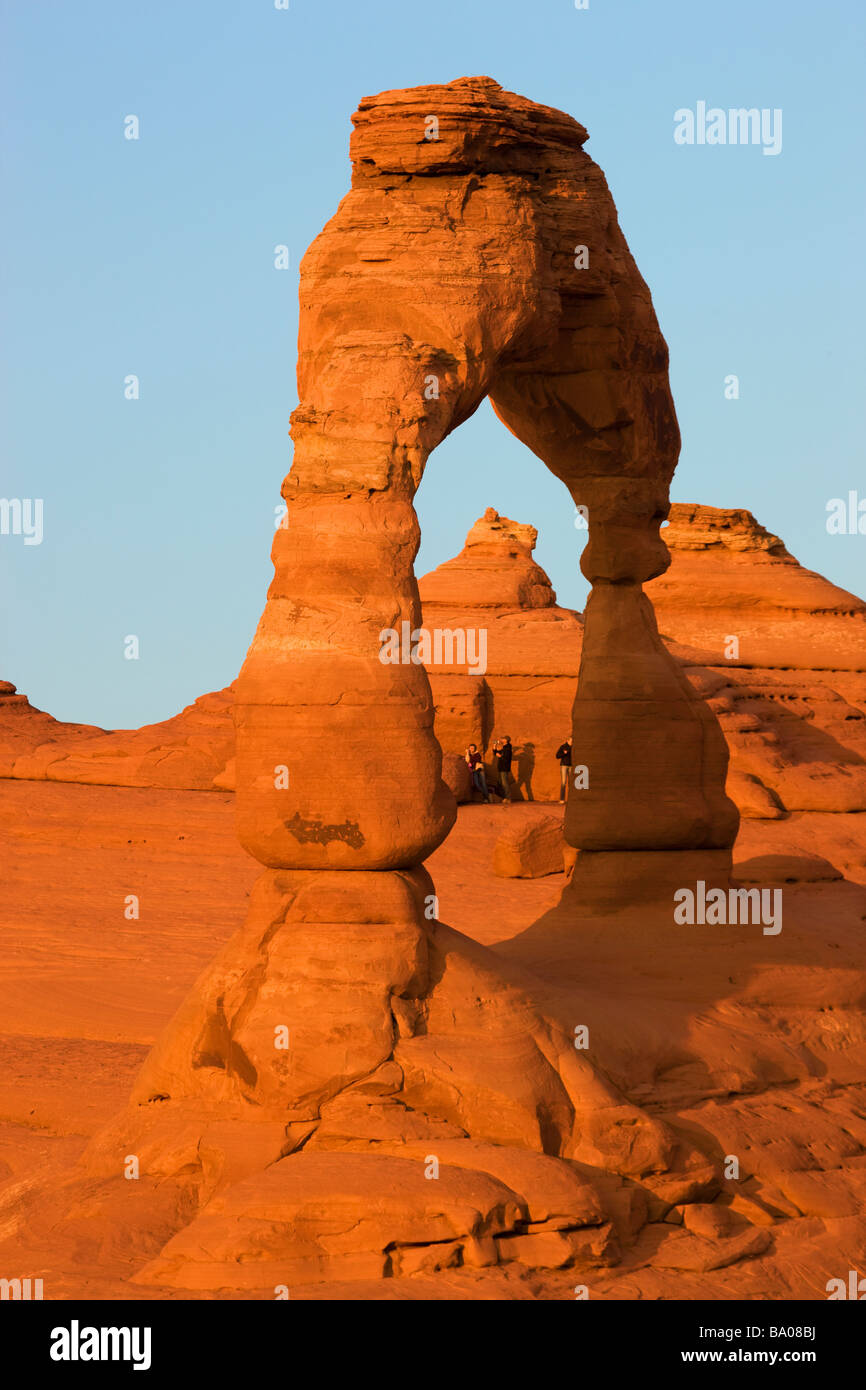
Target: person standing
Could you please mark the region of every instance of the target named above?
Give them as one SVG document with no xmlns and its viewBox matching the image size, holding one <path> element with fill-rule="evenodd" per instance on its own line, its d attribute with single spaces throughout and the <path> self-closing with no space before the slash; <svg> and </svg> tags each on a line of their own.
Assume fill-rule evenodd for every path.
<svg viewBox="0 0 866 1390">
<path fill-rule="evenodd" d="M 493 750 L 497 760 L 497 768 L 502 799 L 504 804 L 511 804 L 511 775 L 513 752 L 513 747 L 509 736 L 504 736 L 495 743 Z"/>
<path fill-rule="evenodd" d="M 466 750 L 465 760 L 470 769 L 474 786 L 482 793 L 485 803 L 490 804 L 490 797 L 482 759 L 475 743 L 471 743 Z"/>
<path fill-rule="evenodd" d="M 559 761 L 561 771 L 560 794 L 559 799 L 560 803 L 565 801 L 572 761 L 573 736 L 569 736 L 565 742 L 560 746 L 555 755 Z"/>
</svg>

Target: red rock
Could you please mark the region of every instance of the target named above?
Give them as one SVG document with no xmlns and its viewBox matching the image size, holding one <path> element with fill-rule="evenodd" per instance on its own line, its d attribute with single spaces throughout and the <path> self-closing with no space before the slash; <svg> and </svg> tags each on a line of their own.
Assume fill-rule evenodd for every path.
<svg viewBox="0 0 866 1390">
<path fill-rule="evenodd" d="M 496 1244 L 500 1260 L 514 1260 L 532 1267 L 556 1269 L 577 1263 L 598 1265 L 617 1262 L 612 1243 L 599 1231 L 588 1232 L 552 1231 L 525 1233 L 496 1237 Z"/>
<path fill-rule="evenodd" d="M 533 999 L 534 982 L 431 919 L 432 883 L 419 864 L 442 842 L 455 818 L 454 800 L 444 783 L 428 675 L 404 647 L 422 617 L 413 568 L 418 532 L 412 503 L 429 451 L 489 393 L 499 415 L 568 486 L 591 520 L 582 567 L 593 583 L 574 719 L 576 741 L 591 766 L 589 790 L 566 808 L 566 835 L 572 846 L 603 851 L 728 849 L 736 827 L 736 811 L 723 792 L 727 753 L 715 718 L 662 647 L 641 583 L 668 564 L 658 530 L 680 443 L 666 376 L 667 354 L 645 286 L 628 253 L 603 176 L 581 150 L 586 134 L 572 119 L 507 93 L 487 78 L 368 98 L 355 118 L 353 189 L 303 259 L 294 463 L 284 486 L 289 524 L 275 533 L 269 599 L 236 685 L 236 819 L 241 844 L 267 868 L 254 889 L 246 924 L 202 977 L 150 1056 L 133 1090 L 131 1111 L 91 1145 L 89 1162 L 108 1161 L 118 1136 L 156 1105 L 153 1137 L 135 1141 L 177 1180 L 191 1182 L 196 1167 L 165 1125 L 172 1106 L 213 1134 L 213 1117 L 311 1124 L 363 1078 L 395 1064 L 403 1086 L 372 1107 L 405 1143 L 412 1122 L 458 1126 L 474 1141 L 557 1152 L 622 1173 L 659 1171 L 674 1150 L 665 1128 L 626 1102 Z M 242 1261 L 246 1286 L 272 1278 L 277 1252 L 297 1280 L 315 1278 L 334 1256 L 348 1260 L 342 1278 L 385 1273 L 388 1247 L 505 1233 L 524 1215 L 505 1194 L 494 1213 L 443 1222 L 439 1197 L 430 1222 L 410 1203 L 365 1235 L 371 1191 L 393 1203 L 398 1159 L 309 1151 L 226 1188 L 141 1277 L 188 1287 L 219 1287 Z M 484 571 L 491 597 L 534 612 L 553 608 L 553 593 L 531 558 L 533 532 L 488 515 L 468 542 L 466 568 Z M 345 1236 L 294 1228 L 298 1197 L 271 1189 L 312 1175 L 318 1204 L 344 1173 L 351 1189 Z M 637 747 L 655 787 L 652 812 L 626 794 Z M 489 561 L 503 531 L 518 563 L 504 589 L 490 583 Z M 559 249 L 585 236 L 593 243 L 593 269 L 583 280 Z M 440 149 L 418 142 L 431 101 L 448 114 Z M 396 197 L 393 170 L 426 175 Z M 351 1101 L 342 1116 L 369 1120 L 371 1104 Z M 433 580 L 431 603 L 449 601 L 449 580 Z M 398 636 L 405 649 L 391 662 L 382 643 Z M 639 732 L 633 718 L 637 690 L 644 703 Z M 217 1174 L 231 1158 L 210 1159 Z"/>
<path fill-rule="evenodd" d="M 555 800 L 559 794 L 559 766 L 553 755 L 570 727 L 582 642 L 581 616 L 558 606 L 548 577 L 532 558 L 537 533 L 534 527 L 509 520 L 490 507 L 469 531 L 463 552 L 419 580 L 425 626 L 432 630 L 473 630 L 485 633 L 486 667 L 484 675 L 427 665 L 436 708 L 435 731 L 444 751 L 462 754 L 471 741 L 488 752 L 488 778 L 497 779 L 491 748 L 499 734 L 510 734 L 515 753 L 512 771 L 516 799 Z"/>
<path fill-rule="evenodd" d="M 779 943 L 732 929 L 725 939 L 673 929 L 670 889 L 697 880 L 728 882 L 738 814 L 725 792 L 729 734 L 741 776 L 758 780 L 776 810 L 792 810 L 791 765 L 807 800 L 843 768 L 845 806 L 859 799 L 857 753 L 829 747 L 859 689 L 853 665 L 843 684 L 723 661 L 712 647 L 661 638 L 644 584 L 661 577 L 670 560 L 660 530 L 679 446 L 663 343 L 647 289 L 628 252 L 603 176 L 582 149 L 587 134 L 575 121 L 477 78 L 366 99 L 355 118 L 352 189 L 303 260 L 295 460 L 284 486 L 290 525 L 274 534 L 274 582 L 237 686 L 236 802 L 240 843 L 263 865 L 244 922 L 197 981 L 140 1070 L 128 1106 L 93 1134 L 75 1171 L 50 1170 L 7 1196 L 13 1237 L 79 1253 L 87 1232 L 112 1292 L 135 1271 L 142 1284 L 218 1295 L 315 1282 L 448 1277 L 463 1263 L 485 1271 L 502 1259 L 542 1270 L 574 1264 L 604 1269 L 632 1243 L 653 1269 L 707 1273 L 768 1249 L 768 1230 L 725 1233 L 726 1213 L 690 1213 L 684 1230 L 645 1229 L 647 1218 L 716 1193 L 725 1156 L 836 1216 L 856 1199 L 864 1154 L 844 1089 L 856 1075 L 861 970 L 853 959 L 855 887 L 829 881 L 793 892 Z M 414 498 L 429 452 L 488 395 L 505 424 L 543 459 L 590 518 L 582 568 L 591 582 L 572 727 L 589 785 L 567 801 L 564 833 L 577 859 L 561 900 L 536 922 L 508 923 L 512 936 L 485 947 L 445 924 L 426 861 L 442 844 L 456 813 L 435 735 L 432 684 L 417 661 L 381 662 L 382 638 L 421 624 Z M 474 527 L 463 554 L 430 577 L 423 620 L 486 632 L 493 667 L 439 661 L 441 742 L 478 730 L 480 746 L 524 710 L 523 746 L 541 745 L 565 686 L 532 704 L 545 683 L 570 680 L 580 619 L 562 609 L 532 556 L 533 530 L 493 514 Z M 207 734 L 145 732 L 146 739 L 23 763 L 41 777 L 58 762 L 81 778 L 115 756 L 131 774 L 228 785 L 231 743 L 213 751 L 224 708 Z M 818 587 L 752 529 L 739 555 L 742 609 L 761 565 L 809 626 Z M 120 1166 L 128 1152 L 141 1158 L 144 1181 L 130 1204 Z M 585 278 L 570 250 L 585 238 L 593 257 Z M 441 114 L 441 140 L 423 139 L 430 108 Z M 490 892 L 489 842 L 474 876 Z M 510 882 L 513 902 L 539 885 Z M 13 720 L 25 707 L 6 689 Z M 441 1150 L 439 1178 L 424 1171 Z"/>
<path fill-rule="evenodd" d="M 443 779 L 458 803 L 465 803 L 471 801 L 473 796 L 473 786 L 471 773 L 464 757 L 458 754 L 451 754 L 443 752 L 442 775 Z"/>
<path fill-rule="evenodd" d="M 765 787 L 757 777 L 730 768 L 725 790 L 738 807 L 741 817 L 745 818 L 774 820 L 784 818 L 786 812 L 777 795 Z"/>
<path fill-rule="evenodd" d="M 575 729 L 596 776 L 580 803 L 570 802 L 567 837 L 587 849 L 724 847 L 732 841 L 737 818 L 723 791 L 725 749 L 715 721 L 676 673 L 657 636 L 639 584 L 669 563 L 657 530 L 680 443 L 665 373 L 667 355 L 645 287 L 627 252 L 603 177 L 582 150 L 586 132 L 572 119 L 505 92 L 488 78 L 367 98 L 354 119 L 352 191 L 303 259 L 298 373 L 301 404 L 292 419 L 296 458 L 284 488 L 291 523 L 274 534 L 275 576 L 265 614 L 238 680 L 238 828 L 245 847 L 269 867 L 403 868 L 423 858 L 443 839 L 453 819 L 433 732 L 428 681 L 418 666 L 378 662 L 380 632 L 419 627 L 420 609 L 411 564 L 418 536 L 412 501 L 428 453 L 487 393 L 504 422 L 562 478 L 591 520 L 581 566 L 599 586 L 588 607 L 599 636 L 585 647 L 587 699 L 578 698 Z M 656 792 L 651 818 L 631 807 L 634 827 L 605 818 L 635 767 L 627 652 L 639 631 L 645 634 L 640 681 L 659 742 L 641 740 L 646 775 Z M 277 752 L 304 740 L 305 754 L 285 794 L 271 787 Z M 585 277 L 559 249 L 590 238 L 594 265 Z M 425 172 L 399 200 L 392 191 L 394 170 Z M 357 806 L 351 841 L 337 832 L 347 794 Z M 443 111 L 443 139 L 422 140 L 430 108 Z M 675 761 L 651 750 L 668 744 L 664 721 L 677 731 Z M 489 271 L 497 240 L 510 270 L 507 278 Z M 589 362 L 579 331 L 591 318 L 596 349 Z M 637 346 L 627 358 L 608 346 L 624 335 Z M 606 449 L 605 478 L 599 482 L 594 449 Z M 530 149 L 545 151 L 542 176 L 535 166 Z M 513 181 L 478 178 L 509 170 Z M 426 238 L 420 264 L 415 251 L 421 230 Z M 363 604 L 346 605 L 345 594 L 364 595 Z M 694 791 L 694 767 L 703 768 L 700 790 Z M 614 278 L 618 294 L 599 297 Z M 336 700 L 351 687 L 353 705 Z"/>
<path fill-rule="evenodd" d="M 712 1165 L 702 1164 L 696 1169 L 672 1175 L 652 1176 L 644 1178 L 644 1186 L 649 1192 L 649 1221 L 665 1219 L 675 1210 L 685 1209 L 685 1204 L 709 1201 L 717 1195 L 720 1189 L 720 1182 L 717 1170 Z"/>
<path fill-rule="evenodd" d="M 323 1278 L 379 1277 L 399 1270 L 402 1247 L 428 1246 L 453 1239 L 473 1241 L 512 1227 L 523 1213 L 515 1194 L 487 1174 L 445 1167 L 436 1181 L 426 1181 L 424 1161 L 357 1154 L 302 1154 L 285 1159 L 213 1198 L 198 1217 L 166 1245 L 161 1254 L 138 1274 L 135 1282 L 189 1289 L 253 1289 L 315 1282 Z"/>
<path fill-rule="evenodd" d="M 749 1228 L 722 1241 L 705 1239 L 699 1236 L 685 1232 L 675 1231 L 663 1241 L 653 1255 L 651 1261 L 654 1267 L 663 1269 L 706 1272 L 725 1268 L 743 1259 L 752 1258 L 765 1252 L 770 1245 L 771 1237 L 768 1230 Z"/>
<path fill-rule="evenodd" d="M 778 537 L 772 536 L 746 511 L 681 504 L 673 506 L 664 536 L 673 556 L 670 570 L 647 587 L 658 612 L 661 629 L 685 664 L 690 680 L 708 696 L 730 744 L 732 775 L 757 779 L 779 807 L 791 811 L 860 811 L 866 807 L 866 603 L 799 565 Z M 739 783 L 751 815 L 758 814 L 753 783 L 748 791 Z"/>
<path fill-rule="evenodd" d="M 498 839 L 494 848 L 493 863 L 493 872 L 498 876 L 506 878 L 535 878 L 563 871 L 563 830 L 561 818 L 553 814 L 526 821 L 521 825 L 511 825 Z"/>
<path fill-rule="evenodd" d="M 673 504 L 663 536 L 672 556 L 670 569 L 648 587 L 662 631 L 682 645 L 699 649 L 705 662 L 715 665 L 863 671 L 866 667 L 866 603 L 798 564 L 778 537 L 767 532 L 748 511 L 723 509 L 691 504 Z M 738 656 L 727 654 L 731 636 L 738 638 Z"/>
<path fill-rule="evenodd" d="M 734 876 L 737 881 L 750 884 L 769 884 L 830 881 L 842 879 L 843 875 L 826 859 L 817 855 L 807 854 L 799 855 L 767 854 L 744 860 L 737 860 L 734 865 Z"/>
<path fill-rule="evenodd" d="M 710 1204 L 696 1203 L 682 1206 L 682 1218 L 685 1228 L 692 1233 L 709 1240 L 721 1240 L 732 1234 L 734 1225 L 731 1212 L 728 1208 L 717 1203 Z"/>
<path fill-rule="evenodd" d="M 62 723 L 29 705 L 26 697 L 0 693 L 0 776 L 116 786 L 203 789 L 225 785 L 220 779 L 235 747 L 232 724 L 233 686 L 204 696 L 171 719 L 136 730 L 107 731 L 91 726 Z"/>
<path fill-rule="evenodd" d="M 771 1226 L 775 1224 L 776 1218 L 763 1202 L 744 1194 L 735 1192 L 730 1200 L 730 1208 L 733 1213 L 743 1216 L 751 1225 L 760 1226 Z"/>
<path fill-rule="evenodd" d="M 556 607 L 556 599 L 549 578 L 531 557 L 538 537 L 536 528 L 501 516 L 491 506 L 469 531 L 463 552 L 419 580 L 419 592 L 424 606 L 425 622 L 430 623 L 439 613 L 465 609 L 530 610 Z M 518 648 L 519 656 L 525 660 L 525 648 Z M 562 610 L 566 619 L 574 616 Z"/>
<path fill-rule="evenodd" d="M 604 1209 L 594 1185 L 570 1164 L 552 1156 L 539 1154 L 523 1148 L 481 1143 L 465 1138 L 441 1136 L 434 1141 L 411 1140 L 399 1144 L 386 1139 L 384 1145 L 377 1145 L 376 1151 L 426 1161 L 429 1153 L 438 1160 L 440 1174 L 447 1165 L 487 1173 L 508 1187 L 520 1200 L 525 1210 L 525 1227 L 535 1230 L 550 1223 L 573 1227 L 603 1225 L 605 1220 Z"/>
<path fill-rule="evenodd" d="M 556 607 L 548 579 L 531 558 L 535 528 L 508 521 L 491 510 L 472 529 L 462 554 L 418 582 L 423 597 L 429 583 L 435 595 L 425 606 L 425 624 L 452 629 L 479 627 L 487 631 L 490 665 L 484 676 L 429 666 L 435 706 L 435 733 L 444 751 L 443 779 L 459 801 L 472 798 L 462 753 L 470 742 L 489 749 L 499 731 L 511 732 L 515 750 L 514 777 L 516 798 L 555 799 L 559 792 L 559 768 L 552 755 L 570 721 L 582 640 L 580 616 Z M 866 748 L 866 673 L 811 670 L 778 674 L 762 669 L 695 667 L 693 649 L 677 641 L 671 647 L 681 654 L 691 686 L 708 699 L 721 722 L 732 754 L 726 789 L 745 818 L 782 820 L 790 810 L 849 811 L 866 805 L 862 761 Z M 136 731 L 109 733 L 84 726 L 61 724 L 35 709 L 6 681 L 0 696 L 0 775 L 43 777 L 101 784 L 208 787 L 235 790 L 231 689 L 202 698 L 174 719 Z M 750 564 L 767 559 L 753 537 L 767 536 L 747 512 L 716 513 L 715 508 L 675 507 L 675 557 L 684 554 L 707 570 L 704 588 L 711 586 L 718 544 L 708 544 L 707 515 L 727 518 L 724 533 L 747 583 Z M 736 594 L 721 620 L 726 628 L 737 623 Z M 818 637 L 822 619 L 817 612 L 812 637 Z M 211 770 L 225 758 L 225 766 L 209 781 Z M 761 569 L 748 582 L 760 588 Z"/>
<path fill-rule="evenodd" d="M 826 1219 L 834 1219 L 862 1213 L 864 1197 L 866 1193 L 866 1173 L 862 1168 L 825 1172 L 797 1171 L 778 1175 L 777 1182 L 784 1196 L 806 1216 L 816 1216 Z"/>
</svg>

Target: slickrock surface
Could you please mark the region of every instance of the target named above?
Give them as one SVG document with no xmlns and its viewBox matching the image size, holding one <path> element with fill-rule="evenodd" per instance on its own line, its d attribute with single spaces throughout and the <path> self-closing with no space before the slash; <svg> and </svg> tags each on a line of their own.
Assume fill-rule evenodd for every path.
<svg viewBox="0 0 866 1390">
<path fill-rule="evenodd" d="M 236 810 L 239 842 L 260 865 L 243 917 L 191 985 L 179 921 L 180 971 L 164 944 L 165 987 L 153 977 L 153 954 L 134 972 L 135 998 L 97 995 L 87 1023 L 64 1023 L 103 1071 L 117 1059 L 104 1044 L 136 1046 L 182 983 L 184 998 L 142 1063 L 124 1104 L 83 1124 L 60 1116 L 44 1167 L 27 1167 L 14 1125 L 0 1201 L 1 1266 L 46 1277 L 55 1294 L 182 1296 L 378 1296 L 390 1284 L 408 1296 L 572 1297 L 576 1279 L 602 1297 L 800 1293 L 808 1296 L 862 1252 L 866 1141 L 863 1113 L 863 887 L 832 875 L 833 860 L 774 843 L 787 818 L 749 820 L 733 854 L 740 816 L 725 791 L 729 752 L 699 667 L 686 669 L 663 644 L 644 585 L 670 564 L 659 530 L 680 445 L 663 343 L 648 291 L 626 247 L 603 176 L 582 149 L 587 133 L 570 117 L 504 91 L 488 77 L 368 97 L 354 117 L 352 189 L 302 261 L 295 459 L 284 486 L 289 525 L 274 534 L 274 582 L 236 687 Z M 413 500 L 429 452 L 489 394 L 499 416 L 559 477 L 590 519 L 582 569 L 591 582 L 571 729 L 589 782 L 568 797 L 563 828 L 574 866 L 558 897 L 543 883 L 497 880 L 487 866 L 510 813 L 543 835 L 535 807 L 462 808 L 484 850 L 467 864 L 445 839 L 458 811 L 444 778 L 425 667 L 386 649 L 421 622 Z M 457 564 L 432 579 L 433 611 L 450 612 L 457 579 L 468 587 L 470 612 L 499 614 L 480 600 L 503 540 L 513 561 L 497 594 L 528 632 L 581 625 L 560 611 L 531 556 L 532 530 L 487 514 Z M 681 923 L 671 892 L 691 883 L 737 902 L 737 866 L 755 895 L 784 894 L 784 930 Z M 67 940 L 63 982 L 131 973 L 129 939 L 79 940 L 54 911 L 49 930 Z M 115 873 L 103 909 L 145 931 L 145 911 L 164 912 L 150 852 L 124 886 Z M 37 989 L 16 1025 L 25 1070 L 70 1065 L 31 1040 L 51 1033 Z M 17 781 L 1 790 L 48 814 L 104 792 Z M 456 873 L 482 891 L 482 921 L 456 926 L 447 909 Z M 181 796 L 226 809 L 221 794 L 114 790 L 152 816 Z M 82 819 L 46 834 L 34 809 L 29 838 L 76 845 Z M 206 876 L 184 852 L 184 886 L 196 897 Z M 196 922 L 215 932 L 208 881 Z M 57 951 L 47 948 L 38 971 L 57 972 Z M 107 890 L 87 877 L 78 897 Z"/>
<path fill-rule="evenodd" d="M 630 1095 L 698 1143 L 688 1175 L 637 1183 L 563 1161 L 532 1169 L 533 1152 L 454 1139 L 389 1141 L 375 1092 L 368 1096 L 376 1149 L 416 1164 L 419 1221 L 436 1181 L 424 1178 L 426 1155 L 435 1151 L 448 1182 L 478 1170 L 505 1185 L 518 1203 L 533 1203 L 524 1235 L 533 1261 L 455 1266 L 461 1234 L 416 1251 L 423 1273 L 291 1284 L 291 1298 L 573 1298 L 574 1283 L 588 1283 L 592 1298 L 824 1298 L 826 1280 L 864 1263 L 863 1215 L 843 1214 L 865 1171 L 864 1029 L 856 991 L 863 989 L 862 935 L 866 895 L 849 884 L 825 881 L 786 886 L 793 903 L 781 937 L 712 947 L 709 927 L 683 929 L 679 939 L 633 922 L 611 937 L 612 920 L 582 928 L 564 978 L 551 941 L 532 960 L 562 988 L 570 1026 L 588 1024 L 590 1045 L 627 1079 Z M 124 1184 L 109 1211 L 96 1184 L 73 1229 L 61 1230 L 56 1221 L 65 1182 L 88 1141 L 121 1110 L 147 1052 L 199 973 L 240 925 L 256 867 L 236 844 L 231 797 L 6 781 L 0 785 L 0 853 L 4 861 L 0 991 L 4 1065 L 0 1093 L 0 1196 L 3 1268 L 46 1277 L 46 1298 L 273 1297 L 278 1279 L 255 1258 L 259 1286 L 179 1288 L 137 1280 L 178 1229 L 175 1191 L 151 1173 Z M 503 881 L 491 873 L 493 849 L 508 810 L 462 807 L 456 830 L 428 862 L 446 921 L 485 942 L 518 941 L 560 897 L 564 877 Z M 741 831 L 734 860 L 783 851 L 791 822 L 746 822 Z M 350 1133 L 335 1107 L 323 1129 L 321 1154 L 367 1153 L 350 1106 Z M 218 1181 L 219 1165 L 239 1164 L 251 1135 L 232 1159 L 229 1129 L 215 1132 L 199 1152 L 208 1183 Z M 592 1202 L 604 1202 L 607 1222 L 571 1228 L 556 1202 L 563 1168 L 582 1185 L 569 1200 L 580 1220 L 594 1222 Z M 765 1251 L 718 1266 L 758 1229 L 770 1236 Z M 734 1152 L 745 1160 L 739 1184 L 724 1181 L 719 1155 Z M 143 883 L 140 922 L 123 919 L 123 898 Z M 718 1240 L 697 1230 L 729 1209 L 733 1226 Z M 241 1220 L 224 1226 L 216 1265 L 243 1234 Z M 837 815 L 800 816 L 814 844 Z M 346 1209 L 348 1225 L 370 1214 L 370 1198 Z M 41 1213 L 28 1207 L 26 1194 L 45 1163 L 36 1193 Z M 669 1243 L 683 1229 L 696 1238 L 690 1247 Z M 780 956 L 790 924 L 798 939 Z"/>
<path fill-rule="evenodd" d="M 233 686 L 200 697 L 179 714 L 167 720 L 135 730 L 106 731 L 96 727 L 61 722 L 33 706 L 9 681 L 0 682 L 0 776 L 113 786 L 191 789 L 214 789 L 234 753 L 234 733 L 231 716 L 234 694 Z"/>
</svg>

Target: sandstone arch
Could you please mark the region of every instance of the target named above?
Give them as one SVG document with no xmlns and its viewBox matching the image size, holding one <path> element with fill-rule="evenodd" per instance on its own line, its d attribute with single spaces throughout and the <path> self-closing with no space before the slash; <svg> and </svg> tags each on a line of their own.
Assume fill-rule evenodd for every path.
<svg viewBox="0 0 866 1390">
<path fill-rule="evenodd" d="M 129 1109 L 91 1145 L 84 1161 L 91 1176 L 113 1179 L 121 1153 L 137 1152 L 147 1173 L 184 1189 L 176 1225 L 189 1220 L 188 1188 L 204 1210 L 139 1276 L 145 1282 L 197 1288 L 256 1287 L 278 1269 L 300 1279 L 344 1276 L 356 1254 L 378 1273 L 411 1272 L 405 1250 L 441 1240 L 439 1219 L 419 1218 L 421 1160 L 434 1142 L 470 1188 L 449 1211 L 466 1262 L 532 1258 L 533 1201 L 525 1198 L 527 1151 L 534 1151 L 531 1183 L 573 1184 L 552 1215 L 577 1252 L 606 1203 L 562 1159 L 634 1179 L 668 1170 L 680 1150 L 665 1127 L 633 1106 L 575 1045 L 571 1027 L 546 1011 L 532 974 L 442 925 L 424 859 L 449 831 L 455 810 L 442 773 L 425 668 L 380 662 L 380 631 L 421 620 L 413 563 L 419 540 L 413 500 L 428 454 L 489 395 L 501 419 L 548 464 L 590 516 L 583 570 L 592 581 L 575 717 L 575 739 L 591 769 L 591 791 L 569 805 L 566 836 L 587 860 L 582 892 L 644 891 L 664 875 L 667 855 L 724 873 L 738 817 L 723 792 L 727 753 L 718 725 L 662 648 L 641 582 L 664 571 L 668 554 L 658 534 L 680 443 L 667 380 L 667 353 L 646 288 L 627 250 L 603 176 L 582 149 L 587 133 L 572 119 L 478 78 L 369 98 L 355 116 L 352 190 L 303 259 L 295 460 L 283 487 L 289 523 L 274 536 L 274 582 L 237 686 L 237 801 L 240 842 L 264 865 L 243 927 L 202 977 L 140 1071 Z M 408 1207 L 387 1209 L 366 1248 L 334 1245 L 319 1221 L 324 1198 L 365 1204 L 405 1184 Z M 562 902 L 566 923 L 576 922 L 575 876 Z M 590 269 L 574 267 L 575 246 L 589 246 Z M 424 138 L 429 114 L 438 117 L 438 140 Z M 465 1175 L 487 1174 L 483 1197 Z M 308 1192 L 317 1217 L 297 1205 Z M 362 1154 L 363 1181 L 348 1160 Z"/>
<path fill-rule="evenodd" d="M 572 844 L 589 851 L 726 848 L 734 839 L 737 815 L 723 793 L 727 751 L 716 722 L 661 646 L 642 582 L 663 572 L 670 560 L 659 535 L 680 443 L 667 377 L 667 352 L 647 289 L 627 249 L 603 175 L 582 148 L 587 132 L 569 117 L 506 92 L 488 78 L 367 98 L 354 117 L 352 189 L 301 263 L 298 409 L 293 413 L 294 463 L 282 489 L 290 512 L 273 545 L 275 577 L 237 688 L 239 834 L 246 848 L 270 868 L 407 869 L 421 862 L 446 835 L 455 814 L 441 779 L 428 679 L 421 667 L 381 665 L 379 631 L 421 622 L 413 564 L 420 536 L 412 501 L 431 450 L 489 395 L 500 418 L 565 482 L 575 503 L 589 508 L 590 532 L 581 567 L 592 582 L 574 734 L 592 773 L 590 789 L 569 805 L 567 835 Z M 273 767 L 284 761 L 292 768 L 290 790 L 274 788 Z M 438 140 L 424 138 L 426 116 L 437 116 Z M 589 268 L 575 266 L 577 247 L 587 247 Z"/>
</svg>

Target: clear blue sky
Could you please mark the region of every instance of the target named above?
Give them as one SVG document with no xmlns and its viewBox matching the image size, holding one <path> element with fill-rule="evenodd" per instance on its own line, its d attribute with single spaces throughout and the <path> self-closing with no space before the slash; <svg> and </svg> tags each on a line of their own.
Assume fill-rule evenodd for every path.
<svg viewBox="0 0 866 1390">
<path fill-rule="evenodd" d="M 656 0 L 592 0 L 586 12 L 567 0 L 291 0 L 287 13 L 268 0 L 40 0 L 2 3 L 4 398 L 0 496 L 45 499 L 43 544 L 0 535 L 0 674 L 58 717 L 123 728 L 163 718 L 236 675 L 265 601 L 274 510 L 289 462 L 288 417 L 296 401 L 297 263 L 348 187 L 350 115 L 366 93 L 486 73 L 510 89 L 571 113 L 590 129 L 589 152 L 605 171 L 632 251 L 650 287 L 672 358 L 672 381 L 684 443 L 673 499 L 750 508 L 804 563 L 854 591 L 866 588 L 866 538 L 827 535 L 825 502 L 856 487 L 866 498 L 862 414 L 864 369 L 863 0 Z M 584 606 L 571 504 L 562 486 L 498 424 L 487 404 L 433 455 L 417 501 L 424 536 L 418 574 L 456 553 L 471 523 L 487 505 L 540 528 L 538 555 L 564 604 Z M 673 112 L 703 100 L 710 105 L 783 109 L 783 150 L 776 158 L 755 147 L 676 146 Z M 274 244 L 291 247 L 292 269 L 273 269 Z M 141 660 L 123 659 L 125 635 L 140 637 Z M 124 377 L 140 376 L 140 400 L 124 400 Z M 740 376 L 740 400 L 724 400 L 726 374 Z M 139 116 L 140 140 L 124 140 L 124 116 Z"/>
</svg>

